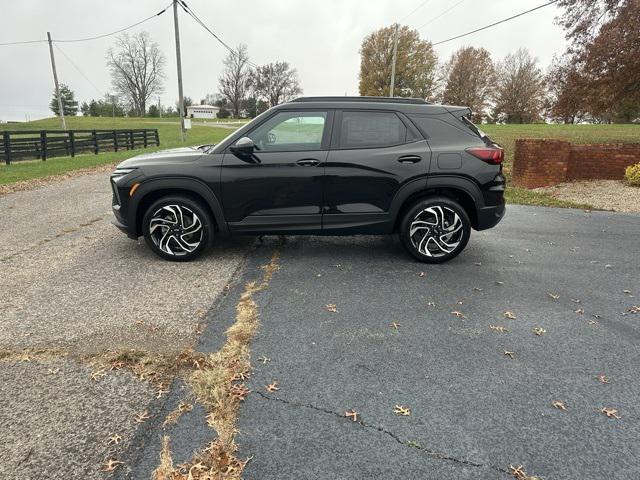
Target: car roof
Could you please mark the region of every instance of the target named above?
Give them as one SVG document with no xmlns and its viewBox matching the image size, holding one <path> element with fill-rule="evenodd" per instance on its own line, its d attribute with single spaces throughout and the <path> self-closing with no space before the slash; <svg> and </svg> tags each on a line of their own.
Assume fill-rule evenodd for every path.
<svg viewBox="0 0 640 480">
<path fill-rule="evenodd" d="M 422 99 L 394 97 L 377 97 L 365 96 L 361 97 L 335 96 L 328 96 L 326 97 L 301 97 L 287 103 L 281 104 L 275 107 L 278 109 L 327 108 L 377 110 L 392 110 L 412 114 L 440 114 L 463 110 L 469 110 L 468 107 L 447 105 L 441 105 L 431 104 Z"/>
</svg>

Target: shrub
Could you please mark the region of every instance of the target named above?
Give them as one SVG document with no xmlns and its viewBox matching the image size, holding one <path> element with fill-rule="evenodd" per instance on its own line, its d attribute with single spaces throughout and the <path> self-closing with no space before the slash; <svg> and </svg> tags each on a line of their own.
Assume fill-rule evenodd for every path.
<svg viewBox="0 0 640 480">
<path fill-rule="evenodd" d="M 640 186 L 640 163 L 630 166 L 625 169 L 625 178 L 628 184 L 635 186 Z"/>
</svg>

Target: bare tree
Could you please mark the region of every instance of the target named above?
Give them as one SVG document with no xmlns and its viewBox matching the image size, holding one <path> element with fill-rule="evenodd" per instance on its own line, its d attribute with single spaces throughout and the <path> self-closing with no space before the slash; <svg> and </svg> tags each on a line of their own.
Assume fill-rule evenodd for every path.
<svg viewBox="0 0 640 480">
<path fill-rule="evenodd" d="M 451 55 L 449 60 L 444 67 L 444 80 L 445 84 L 442 101 L 447 104 L 468 106 L 473 112 L 474 121 L 481 121 L 484 117 L 496 82 L 495 68 L 489 52 L 483 48 L 462 47 Z"/>
<path fill-rule="evenodd" d="M 152 41 L 148 32 L 142 32 L 131 36 L 125 32 L 117 37 L 115 46 L 109 49 L 107 53 L 107 65 L 111 72 L 113 88 L 128 102 L 130 107 L 140 116 L 144 116 L 147 102 L 152 95 L 156 95 L 163 92 L 163 86 L 165 59 L 157 43 Z"/>
<path fill-rule="evenodd" d="M 290 67 L 287 62 L 274 62 L 258 67 L 254 73 L 252 81 L 254 90 L 257 96 L 266 100 L 271 107 L 291 100 L 302 94 L 303 91 L 300 85 L 296 69 Z"/>
<path fill-rule="evenodd" d="M 224 66 L 224 70 L 219 78 L 219 93 L 228 100 L 232 107 L 234 117 L 239 118 L 242 102 L 246 96 L 250 86 L 251 80 L 251 74 L 249 64 L 249 59 L 246 45 L 240 44 L 234 52 L 230 52 L 223 62 Z"/>
<path fill-rule="evenodd" d="M 493 115 L 496 120 L 501 120 L 507 123 L 531 123 L 540 120 L 545 92 L 545 86 L 543 74 L 537 63 L 537 59 L 531 56 L 527 49 L 519 49 L 514 53 L 508 54 L 502 62 L 497 66 L 498 80 L 494 101 L 495 102 Z"/>
</svg>

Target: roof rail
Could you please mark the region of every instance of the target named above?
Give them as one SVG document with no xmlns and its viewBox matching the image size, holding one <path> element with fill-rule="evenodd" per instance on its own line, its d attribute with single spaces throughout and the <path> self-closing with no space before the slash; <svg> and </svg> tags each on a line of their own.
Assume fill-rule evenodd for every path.
<svg viewBox="0 0 640 480">
<path fill-rule="evenodd" d="M 418 104 L 429 104 L 425 100 L 418 98 L 394 97 L 368 96 L 319 96 L 315 97 L 300 97 L 291 101 L 296 103 L 315 102 L 359 102 L 382 103 Z"/>
</svg>

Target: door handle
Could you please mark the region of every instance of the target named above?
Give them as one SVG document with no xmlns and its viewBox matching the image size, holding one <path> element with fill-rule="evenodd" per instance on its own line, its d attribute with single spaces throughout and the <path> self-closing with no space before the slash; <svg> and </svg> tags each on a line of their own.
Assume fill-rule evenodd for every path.
<svg viewBox="0 0 640 480">
<path fill-rule="evenodd" d="M 317 166 L 320 162 L 319 160 L 311 158 L 304 158 L 306 159 L 301 159 L 296 162 L 297 164 L 298 165 L 306 167 Z"/>
<path fill-rule="evenodd" d="M 403 163 L 416 163 L 421 161 L 422 157 L 418 155 L 406 155 L 398 158 L 398 162 Z"/>
</svg>

